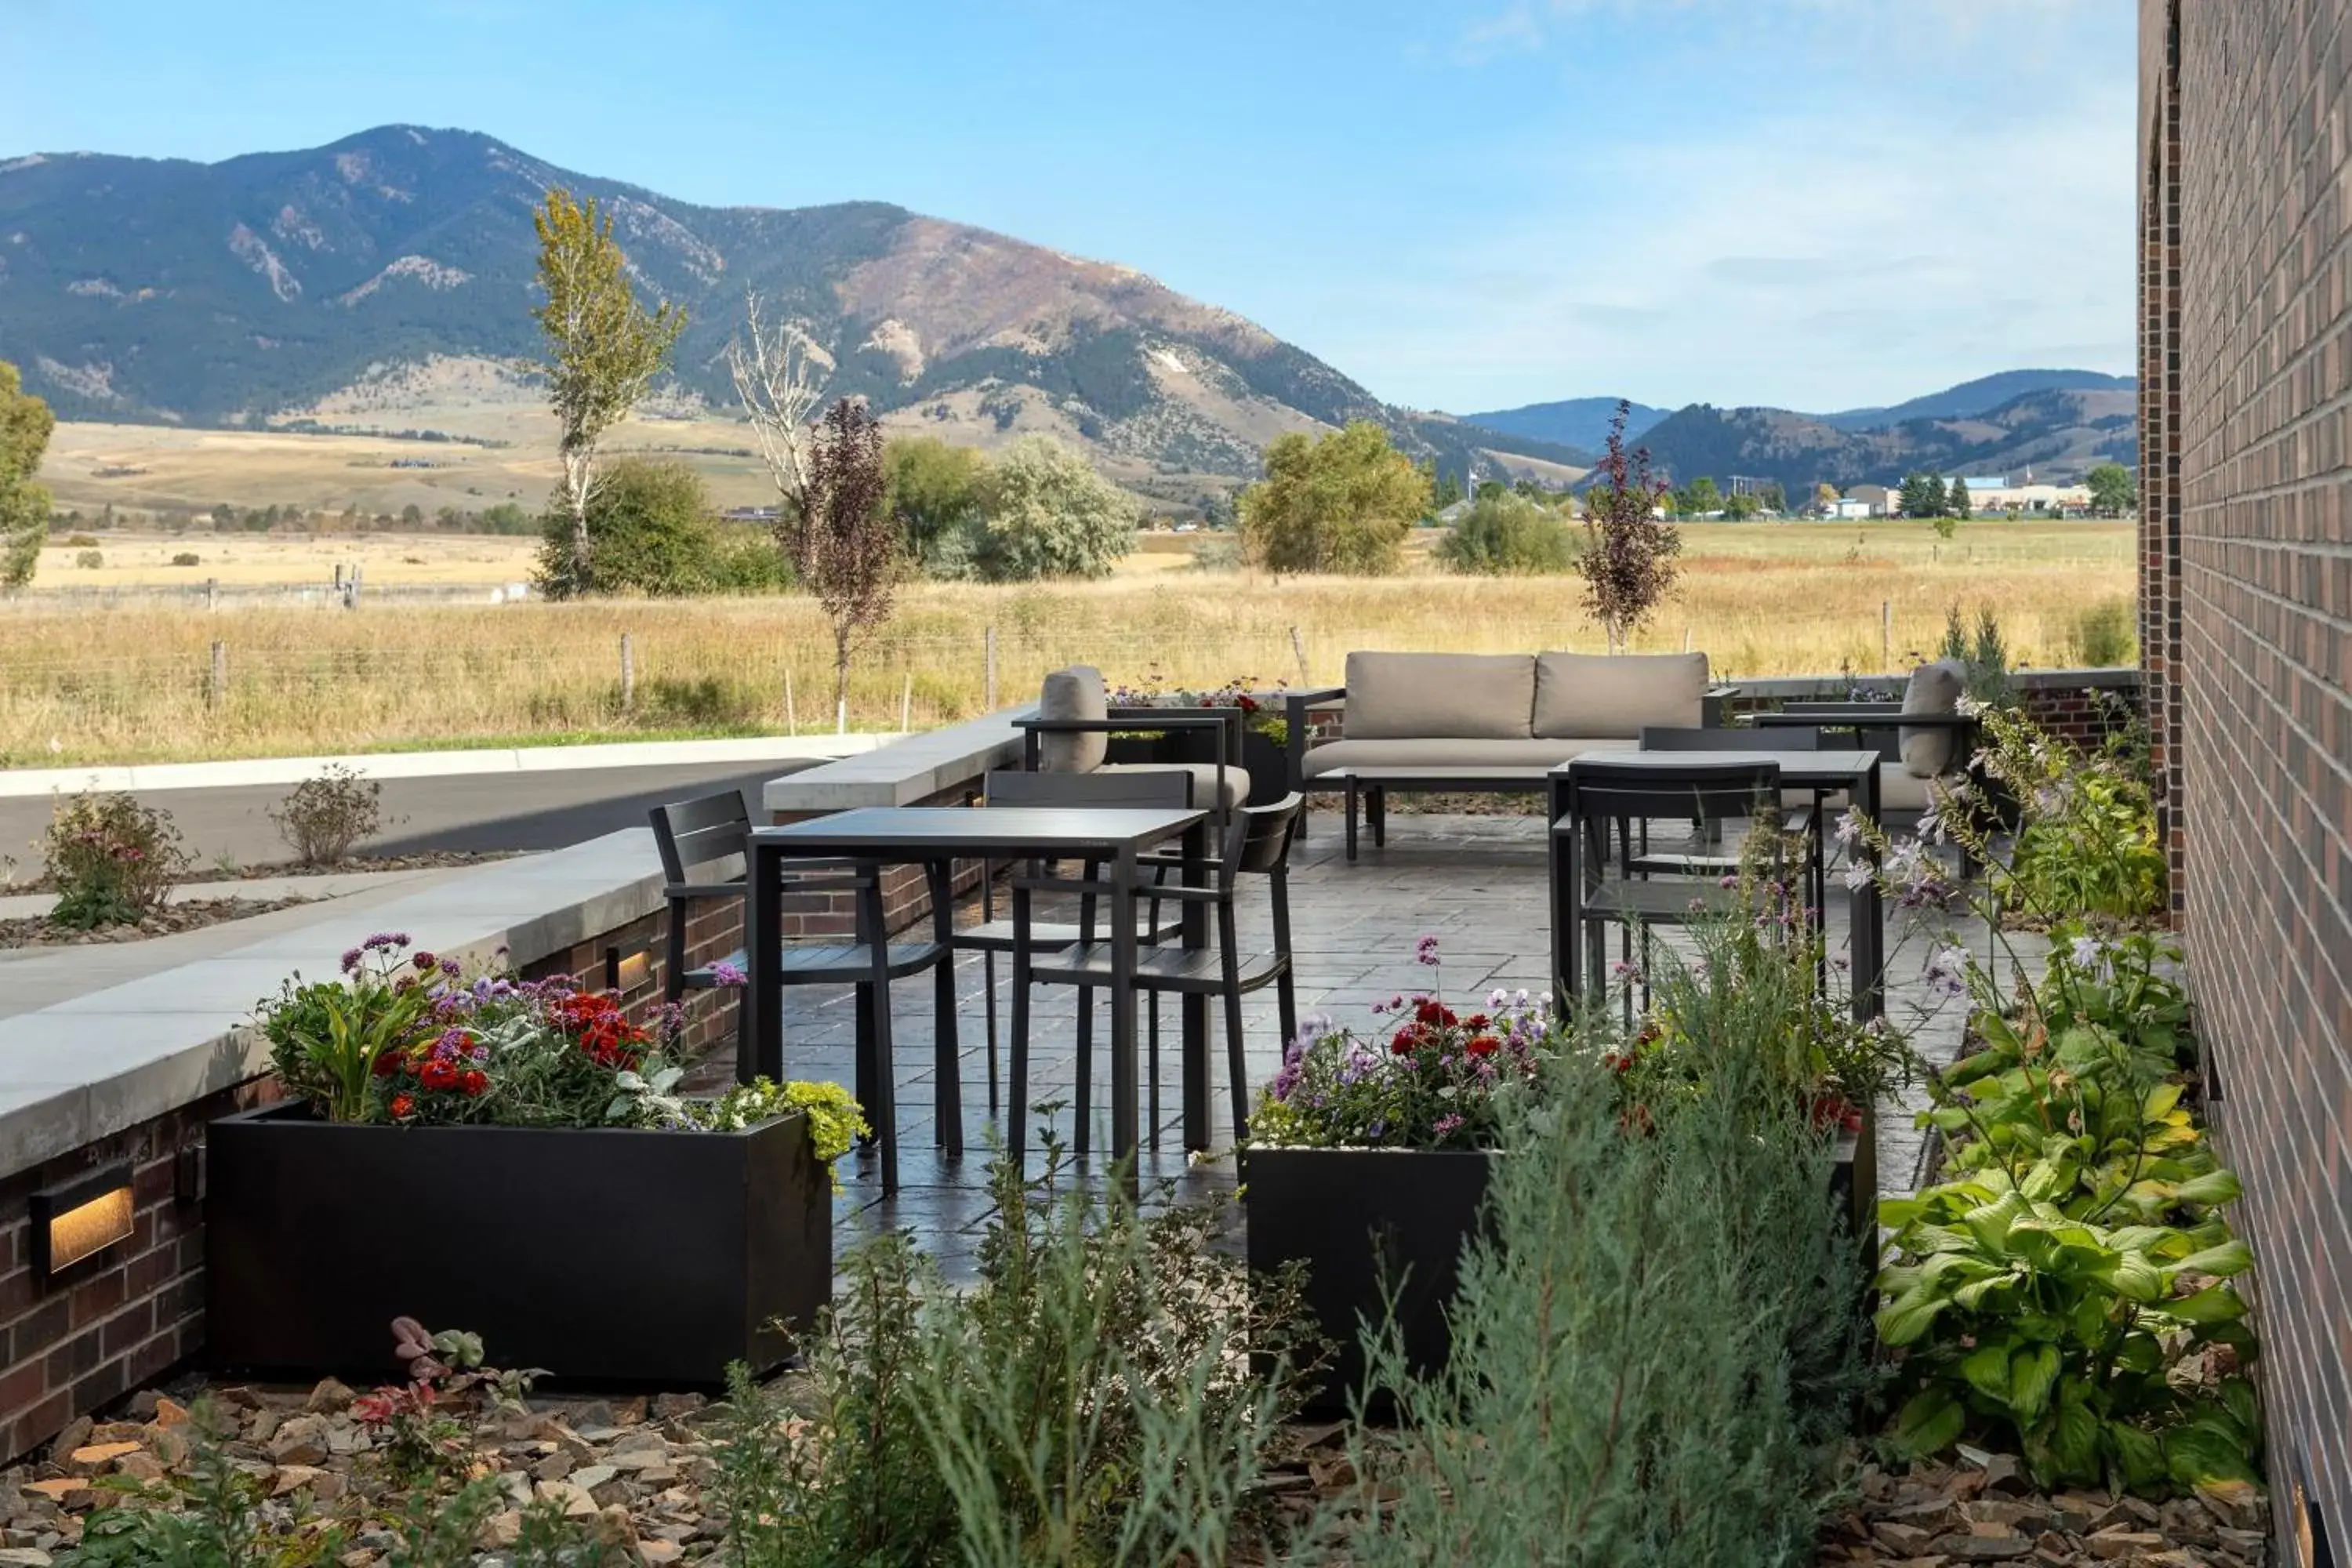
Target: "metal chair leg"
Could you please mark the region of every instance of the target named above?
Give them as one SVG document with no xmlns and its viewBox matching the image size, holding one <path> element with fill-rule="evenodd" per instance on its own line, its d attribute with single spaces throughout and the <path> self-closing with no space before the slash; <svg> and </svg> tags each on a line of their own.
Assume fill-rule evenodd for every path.
<svg viewBox="0 0 2352 1568">
<path fill-rule="evenodd" d="M 1234 914 L 1230 905 L 1219 905 L 1222 983 L 1227 1037 L 1228 1062 L 1235 1141 L 1240 1142 L 1247 1137 L 1247 1101 L 1245 1057 L 1243 1035 L 1240 969 Z"/>
</svg>

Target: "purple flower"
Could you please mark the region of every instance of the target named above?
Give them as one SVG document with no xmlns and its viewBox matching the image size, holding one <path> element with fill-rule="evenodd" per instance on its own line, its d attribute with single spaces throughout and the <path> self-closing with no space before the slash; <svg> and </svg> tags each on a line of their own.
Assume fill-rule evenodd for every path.
<svg viewBox="0 0 2352 1568">
<path fill-rule="evenodd" d="M 386 951 L 397 948 L 405 949 L 410 943 L 409 934 L 403 932 L 373 933 L 366 939 L 361 946 L 367 952 Z"/>
<path fill-rule="evenodd" d="M 341 964 L 342 972 L 347 974 L 355 974 L 363 961 L 363 952 L 362 949 L 355 948 L 345 952 L 341 958 Z"/>
<path fill-rule="evenodd" d="M 1439 950 L 1439 939 L 1433 932 L 1420 936 L 1416 945 L 1416 962 L 1426 966 L 1436 966 L 1440 963 Z"/>
<path fill-rule="evenodd" d="M 1947 943 L 1937 948 L 1929 956 L 1923 974 L 1931 990 L 1948 996 L 1959 996 L 1967 994 L 1969 959 L 1966 950 L 1955 944 Z"/>
<path fill-rule="evenodd" d="M 462 973 L 462 966 L 454 959 L 443 959 L 439 965 L 440 972 L 446 976 L 453 979 L 459 978 Z"/>
<path fill-rule="evenodd" d="M 1436 1121 L 1432 1127 L 1432 1132 L 1434 1137 L 1443 1139 L 1460 1130 L 1465 1123 L 1465 1119 L 1457 1113 L 1449 1113 Z"/>
<path fill-rule="evenodd" d="M 1365 1128 L 1366 1141 L 1377 1142 L 1384 1136 L 1386 1129 L 1385 1120 L 1376 1120 Z"/>
<path fill-rule="evenodd" d="M 711 964 L 710 973 L 714 984 L 724 987 L 739 987 L 747 984 L 748 975 L 742 968 L 728 961 L 720 960 Z"/>
</svg>

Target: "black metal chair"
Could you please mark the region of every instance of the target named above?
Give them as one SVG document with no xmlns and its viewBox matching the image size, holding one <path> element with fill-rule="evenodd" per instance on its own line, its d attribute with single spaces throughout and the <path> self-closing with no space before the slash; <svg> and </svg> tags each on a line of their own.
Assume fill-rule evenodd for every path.
<svg viewBox="0 0 2352 1568">
<path fill-rule="evenodd" d="M 1178 709 L 1130 706 L 1108 707 L 1105 720 L 1052 719 L 1033 715 L 1013 721 L 1024 735 L 1023 768 L 1029 773 L 1039 773 L 1043 741 L 1045 736 L 1151 732 L 1177 735 L 1188 742 L 1188 749 L 1208 752 L 1195 763 L 1159 763 L 1108 764 L 1095 773 L 1074 776 L 1174 774 L 1192 778 L 1198 768 L 1200 777 L 1210 783 L 1209 798 L 1197 803 L 1224 819 L 1228 795 L 1237 793 L 1227 778 L 1240 772 L 1246 717 L 1239 708 Z"/>
<path fill-rule="evenodd" d="M 1150 897 L 1207 908 L 1215 917 L 1218 942 L 1214 951 L 1159 945 L 1139 953 L 1134 984 L 1148 996 L 1161 992 L 1223 998 L 1235 1137 L 1245 1137 L 1248 1097 L 1240 998 L 1270 984 L 1276 985 L 1279 1021 L 1286 1040 L 1296 1035 L 1297 1024 L 1286 866 L 1304 798 L 1296 791 L 1275 804 L 1238 809 L 1225 828 L 1208 887 L 1156 885 Z M 1013 953 L 1011 1097 L 1016 1107 L 1024 1101 L 1028 1066 L 1029 987 L 1034 984 L 1069 984 L 1090 990 L 1111 985 L 1113 957 L 1109 944 L 1090 940 L 1057 952 L 1040 952 L 1034 939 L 1020 939 Z M 1275 950 L 1244 963 L 1239 953 L 1235 900 L 1242 876 L 1263 875 L 1268 879 Z M 1015 878 L 1013 891 L 1016 931 L 1030 931 L 1029 900 L 1035 891 L 1087 892 L 1085 880 Z M 1087 1097 L 1092 1065 L 1082 1046 L 1077 1075 L 1080 1090 L 1076 1152 L 1087 1149 Z M 1155 1138 L 1158 1121 L 1158 1058 L 1155 1031 L 1150 1074 Z M 1182 866 L 1181 857 L 1152 855 L 1140 862 L 1160 871 Z M 1022 1148 L 1022 1128 L 1016 1120 L 1011 1143 L 1015 1152 Z"/>
<path fill-rule="evenodd" d="M 1192 780 L 1185 773 L 1044 773 L 1007 771 L 988 773 L 982 797 L 987 804 L 1007 806 L 1190 808 Z M 992 865 L 982 862 L 981 923 L 954 931 L 949 941 L 959 951 L 982 954 L 989 1109 L 992 1119 L 1001 1109 L 995 962 L 998 954 L 1012 954 L 1018 942 L 1014 921 L 995 915 Z M 1080 896 L 1080 922 L 1039 922 L 1032 930 L 1033 945 L 1062 948 L 1094 939 L 1097 898 L 1087 893 Z M 1158 900 L 1150 900 L 1139 921 L 1138 938 L 1146 945 L 1180 937 L 1181 919 L 1161 919 Z M 1090 1060 L 1093 1013 L 1089 992 L 1077 1023 L 1080 1062 Z M 1155 1047 L 1158 1020 L 1156 1000 L 1151 1018 Z M 1086 1096 L 1082 1087 L 1079 1098 L 1082 1127 Z M 1016 1102 L 1016 1118 L 1026 1110 Z"/>
<path fill-rule="evenodd" d="M 1706 826 L 1780 816 L 1780 764 L 1776 762 L 1693 762 L 1672 768 L 1612 760 L 1604 754 L 1574 760 L 1566 773 L 1563 816 L 1551 825 L 1552 963 L 1561 1008 L 1568 1010 L 1582 999 L 1589 977 L 1599 974 L 1606 961 L 1605 926 L 1621 927 L 1621 957 L 1630 963 L 1638 933 L 1646 960 L 1649 927 L 1686 924 L 1748 910 L 1748 892 L 1740 885 L 1725 886 L 1725 875 L 1661 878 L 1635 871 L 1634 822 L 1686 819 Z M 1612 826 L 1618 841 L 1619 878 L 1606 876 Z"/>
<path fill-rule="evenodd" d="M 857 896 L 857 929 L 852 943 L 788 943 L 774 956 L 782 985 L 847 984 L 856 986 L 856 1089 L 861 1107 L 875 1105 L 875 1073 L 893 1070 L 891 1063 L 876 1059 L 877 1021 L 889 1004 L 887 986 L 876 984 L 876 944 L 883 944 L 887 979 L 901 979 L 929 970 L 936 973 L 935 1070 L 942 1086 L 952 1085 L 960 1069 L 956 1033 L 950 879 L 940 867 L 927 871 L 932 912 L 932 940 L 887 943 L 885 932 L 869 929 L 868 900 Z M 690 969 L 687 964 L 688 919 L 698 901 L 745 900 L 751 819 L 740 793 L 732 791 L 653 808 L 651 821 L 664 871 L 668 910 L 665 996 L 675 1003 L 689 992 L 733 985 L 719 971 L 722 963 L 748 976 L 754 959 L 740 948 L 725 959 Z M 791 893 L 847 891 L 858 896 L 875 888 L 879 868 L 846 860 L 810 858 L 788 862 Z M 748 1081 L 757 1074 L 756 1043 L 749 1007 L 739 997 L 737 1056 L 738 1080 Z M 961 1120 L 943 1113 L 935 1118 L 935 1141 L 952 1153 L 962 1152 Z M 895 1141 L 896 1127 L 877 1127 L 875 1137 Z"/>
<path fill-rule="evenodd" d="M 1810 752 L 1821 750 L 1818 729 L 1793 727 L 1740 728 L 1679 728 L 1650 726 L 1641 731 L 1641 751 L 1699 753 L 1730 752 Z M 1791 786 L 1784 789 L 1780 826 L 1782 833 L 1801 838 L 1806 850 L 1803 866 L 1807 903 L 1814 920 L 1826 920 L 1827 842 L 1824 832 L 1824 792 Z M 1650 849 L 1643 823 L 1641 850 L 1628 870 L 1721 876 L 1740 870 L 1738 857 L 1718 853 L 1658 854 Z M 1817 964 L 1817 979 L 1826 984 L 1826 957 Z M 1791 796 L 1801 797 L 1801 805 L 1791 806 Z"/>
</svg>

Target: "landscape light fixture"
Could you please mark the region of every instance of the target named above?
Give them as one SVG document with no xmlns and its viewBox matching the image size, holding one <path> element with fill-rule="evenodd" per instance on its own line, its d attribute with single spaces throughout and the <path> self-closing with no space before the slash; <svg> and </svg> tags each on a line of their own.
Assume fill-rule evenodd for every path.
<svg viewBox="0 0 2352 1568">
<path fill-rule="evenodd" d="M 607 948 L 605 957 L 605 976 L 606 989 L 625 995 L 646 986 L 653 979 L 653 962 L 650 951 L 641 949 L 625 955 L 618 946 Z"/>
<path fill-rule="evenodd" d="M 135 1215 L 130 1163 L 118 1163 L 95 1169 L 71 1181 L 35 1192 L 28 1202 L 33 1245 L 33 1265 L 37 1278 L 49 1279 L 133 1234 Z"/>
</svg>

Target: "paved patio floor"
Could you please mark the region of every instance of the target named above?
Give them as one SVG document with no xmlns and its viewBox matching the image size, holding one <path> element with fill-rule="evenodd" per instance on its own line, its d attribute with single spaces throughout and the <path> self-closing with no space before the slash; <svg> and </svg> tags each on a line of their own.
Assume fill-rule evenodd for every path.
<svg viewBox="0 0 2352 1568">
<path fill-rule="evenodd" d="M 1346 862 L 1335 816 L 1321 812 L 1292 858 L 1293 931 L 1300 1011 L 1364 1026 L 1371 1002 L 1439 984 L 1447 997 L 1483 1000 L 1495 986 L 1539 992 L 1548 986 L 1547 864 L 1540 824 L 1532 817 L 1426 815 L 1393 812 L 1385 849 L 1364 843 L 1358 863 Z M 1003 1124 L 989 1118 L 983 968 L 974 954 L 959 963 L 959 1025 L 967 1153 L 953 1160 L 936 1150 L 931 978 L 900 982 L 892 995 L 901 1146 L 901 1191 L 883 1199 L 877 1161 L 855 1155 L 843 1162 L 838 1245 L 881 1228 L 911 1228 L 952 1279 L 966 1272 L 992 1206 L 987 1188 L 990 1141 Z M 1157 1147 L 1139 1160 L 1144 1188 L 1202 1197 L 1234 1187 L 1232 1110 L 1224 1079 L 1223 1035 L 1212 1016 L 1214 1152 L 1189 1160 L 1181 1146 L 1177 1001 L 1164 998 Z M 784 993 L 785 1065 L 791 1077 L 853 1081 L 855 1026 L 849 989 L 805 986 Z M 1960 1009 L 1937 1004 L 1919 979 L 1925 943 L 1889 931 L 1888 1010 L 1929 1061 L 1948 1061 L 1958 1046 Z M 1076 992 L 1046 985 L 1034 992 L 1030 1100 L 1066 1102 L 1055 1120 L 1064 1137 L 1073 1131 Z M 1879 1114 L 1881 1188 L 1908 1192 L 1916 1184 L 1923 1150 L 1906 1105 L 1885 1104 Z M 1244 1000 L 1244 1034 L 1253 1089 L 1277 1068 L 1282 1045 L 1272 987 Z M 1101 1182 L 1108 1173 L 1107 1018 L 1097 1019 L 1094 1156 L 1075 1172 L 1079 1183 Z M 1244 882 L 1241 946 L 1244 954 L 1271 945 L 1264 882 Z M 1829 935 L 1833 954 L 1845 946 L 1845 900 L 1833 877 Z M 1443 963 L 1435 973 L 1414 963 L 1415 941 L 1425 933 L 1439 937 Z M 1008 1016 L 1004 963 L 996 970 L 1000 1032 Z M 1987 952 L 1983 928 L 1972 926 L 1972 946 Z M 1033 1134 L 1027 1165 L 1042 1165 Z"/>
</svg>

